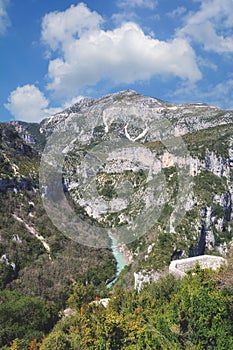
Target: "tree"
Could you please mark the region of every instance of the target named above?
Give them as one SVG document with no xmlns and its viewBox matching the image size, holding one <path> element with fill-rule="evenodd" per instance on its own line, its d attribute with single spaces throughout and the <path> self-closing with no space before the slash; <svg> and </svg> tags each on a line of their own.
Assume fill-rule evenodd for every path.
<svg viewBox="0 0 233 350">
<path fill-rule="evenodd" d="M 170 307 L 173 312 L 174 317 L 173 319 L 180 329 L 180 334 L 181 338 L 191 341 L 192 344 L 199 346 L 204 349 L 228 349 L 233 348 L 233 337 L 232 296 L 223 294 L 225 293 L 219 288 L 217 282 L 213 277 L 213 272 L 206 270 L 202 270 L 198 267 L 196 267 L 189 276 L 181 281 L 180 289 L 174 296 L 170 305 Z"/>
<path fill-rule="evenodd" d="M 52 333 L 42 342 L 42 347 L 41 345 L 40 350 L 70 350 L 70 346 L 69 343 L 68 338 L 65 333 L 59 330 Z"/>
<path fill-rule="evenodd" d="M 95 299 L 95 288 L 93 284 L 91 283 L 86 286 L 81 282 L 78 282 L 74 285 L 72 293 L 68 299 L 67 304 L 70 308 L 77 310 L 79 310 L 81 308 L 82 304 L 86 304 L 89 303 Z"/>
<path fill-rule="evenodd" d="M 18 293 L 5 290 L 0 292 L 0 346 L 8 345 L 16 338 L 28 340 L 28 342 L 36 338 L 40 339 L 44 334 L 48 333 L 58 319 L 58 311 L 54 305 L 41 299 L 24 296 Z M 17 341 L 15 341 L 16 345 Z"/>
</svg>

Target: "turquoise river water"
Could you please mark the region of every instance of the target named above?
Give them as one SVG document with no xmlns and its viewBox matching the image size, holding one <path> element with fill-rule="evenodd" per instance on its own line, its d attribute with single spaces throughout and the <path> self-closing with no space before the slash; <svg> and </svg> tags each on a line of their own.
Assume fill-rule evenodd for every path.
<svg viewBox="0 0 233 350">
<path fill-rule="evenodd" d="M 119 250 L 118 246 L 118 242 L 116 238 L 114 237 L 109 235 L 110 239 L 111 237 L 112 243 L 111 248 L 114 256 L 116 260 L 117 264 L 117 272 L 115 277 L 112 281 L 107 284 L 108 289 L 109 288 L 115 283 L 117 278 L 120 273 L 124 268 L 127 264 L 126 260 L 124 256 Z"/>
</svg>

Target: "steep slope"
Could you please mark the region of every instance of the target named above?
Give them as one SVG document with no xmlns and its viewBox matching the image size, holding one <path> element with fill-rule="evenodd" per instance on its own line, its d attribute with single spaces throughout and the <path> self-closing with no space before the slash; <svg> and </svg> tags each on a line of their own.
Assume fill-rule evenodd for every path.
<svg viewBox="0 0 233 350">
<path fill-rule="evenodd" d="M 93 283 L 97 288 L 101 283 L 105 286 L 105 281 L 114 273 L 115 263 L 110 250 L 96 250 L 82 246 L 70 240 L 62 235 L 51 222 L 44 209 L 39 190 L 39 184 L 38 173 L 40 158 L 36 150 L 26 143 L 14 129 L 12 125 L 0 124 L 0 206 L 1 210 L 0 221 L 0 288 L 14 289 L 32 296 L 39 296 L 63 304 L 68 296 L 70 286 L 78 279 Z"/>
<path fill-rule="evenodd" d="M 98 99 L 85 99 L 71 108 L 44 121 L 41 125 L 41 130 L 47 137 L 52 134 L 50 148 L 46 150 L 45 162 L 51 154 L 55 156 L 69 145 L 62 160 L 63 164 L 62 172 L 64 183 L 78 213 L 83 221 L 89 221 L 101 238 L 101 232 L 111 232 L 120 243 L 126 243 L 131 252 L 133 262 L 126 270 L 126 276 L 120 281 L 137 286 L 140 280 L 156 279 L 172 259 L 208 253 L 226 254 L 232 241 L 232 203 L 233 199 L 232 174 L 233 153 L 232 149 L 233 113 L 203 104 L 173 104 L 149 97 L 142 96 L 132 91 L 124 91 Z M 76 235 L 77 241 L 82 241 L 84 237 Z M 103 240 L 99 244 L 108 245 L 109 241 Z M 55 161 L 54 168 L 59 165 Z M 64 145 L 59 148 L 58 143 Z"/>
<path fill-rule="evenodd" d="M 33 148 L 35 148 L 38 152 L 42 151 L 45 145 L 46 141 L 45 135 L 44 134 L 40 132 L 40 124 L 38 123 L 29 123 L 21 121 L 13 121 L 9 124 L 13 126 L 13 127 L 18 133 L 20 137 L 24 140 L 26 144 L 28 144 Z"/>
</svg>

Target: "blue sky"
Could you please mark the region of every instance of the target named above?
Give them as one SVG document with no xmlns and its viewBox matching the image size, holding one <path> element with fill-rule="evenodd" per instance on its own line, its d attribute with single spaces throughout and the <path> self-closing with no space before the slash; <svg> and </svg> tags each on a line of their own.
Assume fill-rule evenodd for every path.
<svg viewBox="0 0 233 350">
<path fill-rule="evenodd" d="M 79 2 L 66 0 L 49 1 L 45 0 L 0 0 L 0 44 L 1 48 L 0 65 L 0 81 L 1 85 L 0 102 L 0 120 L 5 121 L 15 119 L 30 121 L 39 121 L 48 116 L 57 112 L 74 103 L 83 96 L 99 97 L 119 90 L 132 89 L 140 93 L 176 103 L 189 102 L 203 102 L 226 109 L 233 109 L 233 73 L 232 69 L 233 47 L 233 0 L 122 0 L 108 1 L 104 0 Z"/>
</svg>

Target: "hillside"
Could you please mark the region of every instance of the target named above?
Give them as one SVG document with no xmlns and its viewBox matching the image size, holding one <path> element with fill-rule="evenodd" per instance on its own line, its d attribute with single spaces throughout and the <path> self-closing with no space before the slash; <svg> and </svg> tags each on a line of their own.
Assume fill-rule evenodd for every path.
<svg viewBox="0 0 233 350">
<path fill-rule="evenodd" d="M 105 284 L 107 278 L 114 273 L 115 263 L 110 251 L 105 249 L 96 250 L 76 244 L 61 234 L 51 222 L 44 209 L 39 190 L 39 167 L 40 157 L 36 150 L 26 143 L 10 125 L 0 124 L 0 131 L 1 166 L 0 175 L 0 196 L 1 206 L 0 229 L 0 286 L 7 289 L 16 290 L 30 296 L 39 296 L 63 305 L 68 295 L 68 291 L 74 280 L 81 279 L 92 282 L 98 287 L 101 283 Z"/>
<path fill-rule="evenodd" d="M 148 282 L 156 281 L 167 273 L 171 260 L 205 254 L 219 255 L 230 258 L 233 239 L 233 136 L 233 112 L 202 104 L 173 104 L 153 98 L 140 95 L 133 91 L 123 91 L 97 99 L 87 98 L 38 124 L 20 123 L 0 124 L 0 199 L 1 203 L 0 232 L 0 288 L 4 292 L 25 294 L 28 298 L 42 298 L 44 302 L 55 303 L 56 309 L 53 323 L 57 321 L 58 311 L 70 305 L 80 310 L 79 298 L 85 305 L 97 297 L 107 297 L 109 293 L 117 293 L 118 286 L 129 292 L 126 303 L 132 303 L 132 298 L 137 298 L 140 308 L 148 308 L 143 303 L 139 293 Z M 107 290 L 106 285 L 116 275 L 116 262 L 112 253 L 113 247 L 128 264 L 117 278 L 113 287 Z M 181 335 L 169 334 L 172 348 L 181 342 L 185 344 L 185 329 L 181 324 L 173 326 Z M 96 318 L 116 317 L 116 322 L 128 322 L 122 314 L 114 315 L 96 315 Z M 63 326 L 57 326 L 55 337 L 62 332 L 61 338 L 67 333 Z M 69 326 L 77 332 L 80 315 Z M 231 272 L 227 272 L 228 287 L 231 288 Z M 1 345 L 9 344 L 9 337 L 6 341 L 0 337 Z M 47 325 L 40 334 L 49 332 Z M 11 298 L 3 293 L 1 298 Z M 175 294 L 176 282 L 172 282 Z M 137 308 L 132 307 L 133 312 L 138 313 Z M 163 337 L 156 340 L 159 345 Z M 171 311 L 166 310 L 168 319 Z M 154 301 L 148 300 L 148 305 Z"/>
</svg>

